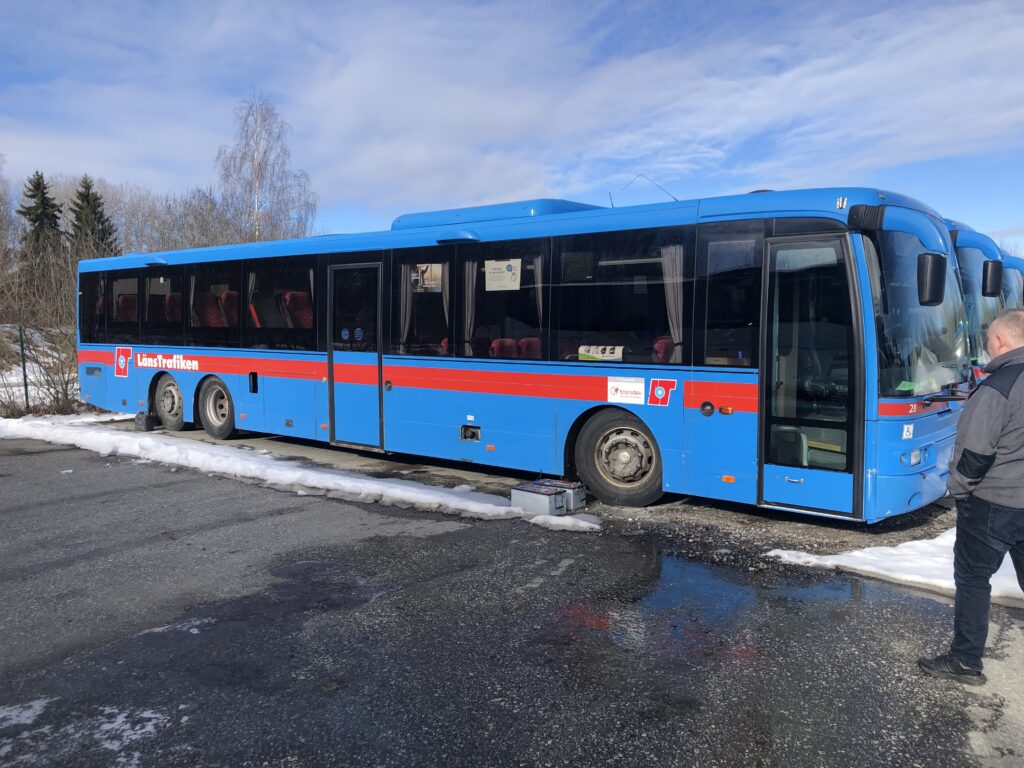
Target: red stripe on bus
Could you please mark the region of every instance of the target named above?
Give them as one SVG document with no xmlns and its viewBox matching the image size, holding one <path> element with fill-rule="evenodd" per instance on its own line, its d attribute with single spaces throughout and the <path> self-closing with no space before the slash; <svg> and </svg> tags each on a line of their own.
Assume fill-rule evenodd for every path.
<svg viewBox="0 0 1024 768">
<path fill-rule="evenodd" d="M 398 387 L 446 391 L 596 401 L 605 402 L 608 397 L 607 376 L 573 375 L 492 371 L 452 368 L 423 368 L 408 366 L 385 366 L 384 377 Z M 163 353 L 168 358 L 176 354 L 198 363 L 198 373 L 243 374 L 254 372 L 266 377 L 317 380 L 325 378 L 328 370 L 326 361 L 313 361 L 191 355 L 187 353 Z M 378 385 L 378 367 L 374 364 L 335 363 L 334 368 L 335 383 Z M 113 365 L 113 352 L 79 351 L 79 362 L 98 362 Z M 158 371 L 162 368 L 139 368 L 132 360 L 132 366 L 138 371 Z M 152 357 L 158 353 L 144 352 Z"/>
<path fill-rule="evenodd" d="M 114 363 L 114 351 L 110 350 L 78 350 L 77 357 L 79 364 L 92 363 L 103 364 L 112 366 Z"/>
<path fill-rule="evenodd" d="M 948 407 L 948 403 L 944 402 L 934 402 L 926 405 L 920 400 L 913 402 L 888 402 L 883 400 L 879 402 L 879 409 L 878 411 L 880 416 L 914 416 L 936 410 L 944 409 Z"/>
<path fill-rule="evenodd" d="M 378 366 L 375 364 L 344 364 L 336 363 L 334 366 L 334 383 L 354 384 L 379 386 L 378 373 Z"/>
<path fill-rule="evenodd" d="M 405 366 L 386 366 L 384 372 L 385 379 L 397 387 L 533 397 L 548 397 L 573 400 L 608 401 L 607 376 L 597 376 L 533 373 L 437 368 L 417 368 Z"/>
<path fill-rule="evenodd" d="M 733 408 L 733 412 L 758 413 L 758 387 L 756 383 L 739 383 L 688 381 L 684 383 L 684 408 L 699 408 L 705 402 L 711 402 L 716 409 L 724 406 Z"/>
</svg>

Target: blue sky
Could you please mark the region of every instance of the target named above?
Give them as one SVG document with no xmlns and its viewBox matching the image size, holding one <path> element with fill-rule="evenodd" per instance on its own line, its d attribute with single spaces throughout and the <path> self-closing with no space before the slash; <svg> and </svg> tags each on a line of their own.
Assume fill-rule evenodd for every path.
<svg viewBox="0 0 1024 768">
<path fill-rule="evenodd" d="M 573 3 L 554 1 L 505 3 L 265 3 L 209 0 L 199 3 L 61 3 L 42 1 L 0 6 L 0 147 L 7 179 L 19 180 L 38 168 L 49 174 L 82 174 L 173 193 L 213 181 L 215 151 L 232 138 L 232 107 L 253 88 L 268 94 L 291 125 L 293 165 L 307 171 L 321 200 L 317 229 L 323 232 L 384 228 L 398 213 L 550 195 L 606 205 L 610 191 L 619 205 L 666 199 L 643 179 L 622 190 L 637 173 L 645 174 L 680 198 L 806 186 L 867 185 L 902 191 L 997 238 L 1024 246 L 1024 3 L 1014 0 L 982 2 L 699 2 Z"/>
</svg>

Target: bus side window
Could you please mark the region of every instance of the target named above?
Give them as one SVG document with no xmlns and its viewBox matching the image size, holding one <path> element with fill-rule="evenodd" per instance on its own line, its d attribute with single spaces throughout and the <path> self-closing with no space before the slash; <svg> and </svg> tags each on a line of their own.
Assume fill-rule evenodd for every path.
<svg viewBox="0 0 1024 768">
<path fill-rule="evenodd" d="M 142 319 L 142 344 L 159 344 L 182 345 L 184 330 L 181 304 L 184 287 L 184 272 L 182 267 L 168 267 L 157 270 L 148 269 L 143 272 L 143 300 L 141 305 Z"/>
<path fill-rule="evenodd" d="M 106 273 L 100 272 L 80 273 L 79 323 L 81 343 L 104 343 L 106 339 L 105 294 Z"/>
<path fill-rule="evenodd" d="M 544 360 L 545 328 L 548 321 L 548 286 L 550 240 L 545 238 L 458 246 L 458 264 L 462 315 L 461 332 L 455 354 L 463 357 Z"/>
<path fill-rule="evenodd" d="M 305 350 L 315 350 L 317 346 L 316 324 L 315 257 L 283 257 L 247 261 L 241 301 L 239 309 L 243 330 L 243 345 L 248 348 Z"/>
<path fill-rule="evenodd" d="M 240 346 L 239 298 L 241 275 L 241 262 L 197 264 L 187 268 L 187 302 L 182 310 L 186 327 L 185 343 L 193 346 L 236 347 Z"/>
<path fill-rule="evenodd" d="M 137 343 L 139 339 L 139 272 L 134 269 L 109 273 L 108 289 L 111 299 L 105 302 L 105 314 L 107 329 L 107 341 L 113 343 Z"/>
<path fill-rule="evenodd" d="M 697 320 L 703 323 L 701 346 L 697 351 L 695 363 L 711 366 L 723 366 L 755 369 L 758 365 L 759 354 L 762 272 L 765 220 L 701 224 L 698 228 L 697 289 Z"/>
<path fill-rule="evenodd" d="M 686 278 L 692 272 L 693 226 L 652 230 L 639 230 L 564 237 L 556 239 L 558 323 L 554 334 L 554 352 L 556 360 L 655 365 L 679 364 L 690 360 L 692 281 Z"/>
<path fill-rule="evenodd" d="M 453 313 L 451 266 L 455 248 L 448 246 L 393 251 L 393 309 L 391 350 L 393 354 L 432 356 L 450 356 L 454 347 L 451 330 Z"/>
</svg>

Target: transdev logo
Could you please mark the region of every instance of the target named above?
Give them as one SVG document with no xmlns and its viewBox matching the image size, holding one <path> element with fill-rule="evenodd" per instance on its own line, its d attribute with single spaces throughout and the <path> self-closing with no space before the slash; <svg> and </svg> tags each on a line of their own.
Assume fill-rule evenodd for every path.
<svg viewBox="0 0 1024 768">
<path fill-rule="evenodd" d="M 132 357 L 132 349 L 129 347 L 117 347 L 115 351 L 115 377 L 127 377 L 129 365 Z"/>
<path fill-rule="evenodd" d="M 648 405 L 665 406 L 669 405 L 671 394 L 677 386 L 677 380 L 652 379 L 650 387 L 650 391 L 648 399 Z"/>
<path fill-rule="evenodd" d="M 170 355 L 138 353 L 135 356 L 135 365 L 139 368 L 185 371 L 200 371 L 199 359 L 178 354 Z"/>
</svg>

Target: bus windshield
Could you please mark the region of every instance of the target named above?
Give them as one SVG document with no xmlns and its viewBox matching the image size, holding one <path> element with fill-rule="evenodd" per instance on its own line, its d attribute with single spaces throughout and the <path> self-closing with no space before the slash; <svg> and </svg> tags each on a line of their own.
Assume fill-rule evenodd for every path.
<svg viewBox="0 0 1024 768">
<path fill-rule="evenodd" d="M 1003 297 L 1005 308 L 1021 308 L 1024 303 L 1024 276 L 1020 271 L 1013 267 L 1009 267 L 1004 263 Z"/>
<path fill-rule="evenodd" d="M 918 255 L 928 250 L 915 234 L 896 231 L 878 232 L 879 248 L 867 237 L 863 237 L 870 277 L 879 348 L 879 395 L 885 397 L 907 397 L 935 393 L 948 386 L 967 382 L 970 372 L 970 362 L 968 357 L 965 312 L 952 259 L 948 259 L 944 301 L 938 306 L 923 306 L 919 303 L 917 281 Z"/>
<path fill-rule="evenodd" d="M 986 256 L 980 249 L 972 247 L 957 248 L 957 257 L 962 277 L 968 325 L 970 355 L 975 365 L 984 366 L 990 361 L 986 348 L 986 332 L 991 322 L 997 317 L 1001 310 L 1000 297 L 985 297 L 982 293 L 982 274 Z"/>
</svg>

